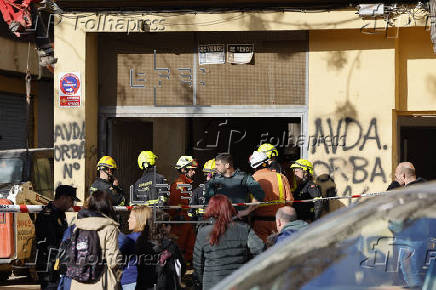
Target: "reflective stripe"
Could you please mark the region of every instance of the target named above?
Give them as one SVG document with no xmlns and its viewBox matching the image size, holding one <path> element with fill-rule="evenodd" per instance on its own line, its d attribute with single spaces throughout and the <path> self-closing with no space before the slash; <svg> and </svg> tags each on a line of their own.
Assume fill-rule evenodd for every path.
<svg viewBox="0 0 436 290">
<path fill-rule="evenodd" d="M 277 176 L 279 189 L 279 199 L 280 201 L 284 201 L 285 200 L 284 195 L 284 186 L 282 181 L 281 174 L 277 173 L 276 172 Z"/>
<path fill-rule="evenodd" d="M 205 209 L 203 208 L 199 208 L 198 210 L 197 208 L 197 213 L 199 213 L 203 214 L 205 211 Z"/>
<path fill-rule="evenodd" d="M 279 198 L 278 200 L 274 200 L 268 201 L 266 202 L 283 202 L 285 201 L 284 194 L 284 187 L 283 182 L 281 176 L 281 174 L 277 173 L 276 172 L 278 184 L 279 190 Z M 268 206 L 272 205 L 270 204 L 262 204 L 258 207 Z"/>
<path fill-rule="evenodd" d="M 144 203 L 147 205 L 151 205 L 156 204 L 160 201 L 157 199 L 153 200 L 149 200 Z"/>
</svg>

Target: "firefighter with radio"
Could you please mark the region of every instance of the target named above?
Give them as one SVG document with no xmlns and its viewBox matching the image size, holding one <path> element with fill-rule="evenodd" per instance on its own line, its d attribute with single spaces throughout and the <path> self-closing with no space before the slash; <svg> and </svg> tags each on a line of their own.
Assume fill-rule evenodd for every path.
<svg viewBox="0 0 436 290">
<path fill-rule="evenodd" d="M 117 168 L 117 165 L 114 159 L 110 156 L 104 156 L 100 158 L 97 164 L 97 172 L 98 176 L 94 182 L 91 186 L 89 190 L 91 195 L 98 190 L 104 191 L 110 194 L 114 206 L 118 206 L 125 205 L 125 198 L 124 193 L 122 189 L 119 185 L 118 179 L 113 175 Z"/>
<path fill-rule="evenodd" d="M 163 187 L 167 185 L 167 181 L 164 176 L 156 172 L 156 160 L 158 157 L 151 151 L 141 151 L 138 157 L 138 166 L 143 172 L 142 176 L 135 182 L 132 195 L 131 196 L 130 205 L 139 204 L 144 204 L 149 206 L 160 205 L 166 205 L 168 198 L 167 194 L 164 194 L 169 191 Z"/>
</svg>

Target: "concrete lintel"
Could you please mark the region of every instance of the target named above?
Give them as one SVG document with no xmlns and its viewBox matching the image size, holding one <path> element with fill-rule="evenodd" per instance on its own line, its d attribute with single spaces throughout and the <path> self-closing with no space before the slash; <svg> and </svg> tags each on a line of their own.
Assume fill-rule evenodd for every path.
<svg viewBox="0 0 436 290">
<path fill-rule="evenodd" d="M 337 29 L 364 29 L 370 27 L 383 28 L 387 25 L 384 19 L 361 19 L 354 9 L 345 10 L 327 11 L 314 13 L 292 12 L 244 12 L 210 13 L 181 14 L 128 12 L 118 13 L 109 12 L 97 13 L 72 13 L 63 15 L 61 22 L 69 22 L 77 30 L 82 30 L 88 32 L 169 32 L 192 31 L 258 31 L 281 30 L 314 30 Z M 391 20 L 393 25 L 397 27 L 425 26 L 427 22 L 423 19 L 411 22 L 409 15 L 403 14 Z"/>
<path fill-rule="evenodd" d="M 249 106 L 203 106 L 170 107 L 140 106 L 117 106 L 119 107 L 109 106 L 100 108 L 100 114 L 105 117 L 302 117 L 307 110 L 307 106 L 302 105 L 294 106 L 283 105 L 281 106 L 270 106 L 253 105 Z"/>
</svg>

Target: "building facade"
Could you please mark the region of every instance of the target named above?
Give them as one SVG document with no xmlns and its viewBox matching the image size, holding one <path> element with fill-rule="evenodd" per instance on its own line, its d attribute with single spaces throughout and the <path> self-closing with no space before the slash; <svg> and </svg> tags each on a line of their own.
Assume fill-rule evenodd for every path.
<svg viewBox="0 0 436 290">
<path fill-rule="evenodd" d="M 436 127 L 436 72 L 432 64 L 436 61 L 424 11 L 416 9 L 412 19 L 409 13 L 398 13 L 385 19 L 376 17 L 363 18 L 353 9 L 307 13 L 291 11 L 252 11 L 193 13 L 186 12 L 146 13 L 138 9 L 133 12 L 73 12 L 63 15 L 55 21 L 55 57 L 59 59 L 55 69 L 54 104 L 55 184 L 68 183 L 78 187 L 82 199 L 95 176 L 98 157 L 112 155 L 119 164 L 119 177 L 126 190 L 140 174 L 135 160 L 141 150 L 152 150 L 159 156 L 157 169 L 171 180 L 176 176 L 174 165 L 180 155 L 189 154 L 204 162 L 221 152 L 232 152 L 237 167 L 248 171 L 248 156 L 262 143 L 272 143 L 279 149 L 280 160 L 285 167 L 301 156 L 313 161 L 316 175 L 327 173 L 334 178 L 339 195 L 383 191 L 391 181 L 393 170 L 398 162 L 404 160 L 415 162 L 419 174 L 430 179 L 436 177 L 428 163 L 433 153 L 431 147 L 436 141 L 431 133 Z"/>
</svg>

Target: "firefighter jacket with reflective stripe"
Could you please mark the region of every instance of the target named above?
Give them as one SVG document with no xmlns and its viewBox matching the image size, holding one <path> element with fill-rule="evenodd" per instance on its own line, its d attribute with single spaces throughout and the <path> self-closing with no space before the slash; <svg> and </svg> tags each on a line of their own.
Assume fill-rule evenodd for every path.
<svg viewBox="0 0 436 290">
<path fill-rule="evenodd" d="M 193 191 L 190 203 L 190 205 L 207 205 L 209 201 L 209 200 L 206 195 L 206 191 L 208 184 L 207 180 L 204 184 L 201 184 Z M 207 208 L 194 208 L 190 210 L 188 214 L 193 217 L 197 220 L 201 220 L 203 216 L 206 209 Z"/>
<path fill-rule="evenodd" d="M 295 208 L 297 214 L 297 218 L 301 220 L 309 221 L 313 221 L 319 218 L 322 211 L 322 201 L 317 201 L 315 202 L 309 202 L 301 203 L 303 202 L 293 203 L 293 207 Z M 321 192 L 318 186 L 311 180 L 306 180 L 301 182 L 297 187 L 294 193 L 294 200 L 303 200 L 312 199 L 317 197 L 321 197 Z"/>
<path fill-rule="evenodd" d="M 161 174 L 155 173 L 154 168 L 147 168 L 144 172 L 140 179 L 137 180 L 134 185 L 133 192 L 132 200 L 130 200 L 130 205 L 137 204 L 143 204 L 151 206 L 154 205 L 162 205 L 166 204 L 168 197 L 168 189 L 158 185 L 162 185 L 167 184 L 167 180 Z"/>
<path fill-rule="evenodd" d="M 103 179 L 102 179 L 98 177 L 91 186 L 89 190 L 91 195 L 92 195 L 92 193 L 98 190 L 107 192 L 111 196 L 113 205 L 116 206 L 125 204 L 125 198 L 123 190 L 118 186 L 114 186 L 111 181 Z"/>
<path fill-rule="evenodd" d="M 253 178 L 259 183 L 265 193 L 264 202 L 273 201 L 293 201 L 294 199 L 290 189 L 289 181 L 284 175 L 276 172 L 274 172 L 267 168 L 264 168 L 257 171 L 253 174 Z M 265 205 L 257 208 L 254 212 L 254 216 L 267 216 L 274 217 L 276 212 L 280 207 L 284 206 L 284 204 L 271 205 L 265 204 Z"/>
<path fill-rule="evenodd" d="M 188 206 L 189 204 L 192 193 L 192 188 L 191 183 L 192 185 L 193 180 L 187 177 L 183 174 L 180 174 L 178 178 L 171 184 L 170 190 L 170 194 L 169 205 L 172 206 Z M 169 212 L 173 219 L 179 220 L 182 219 L 189 219 L 188 215 L 188 211 L 185 209 L 174 209 L 169 211 Z"/>
</svg>

